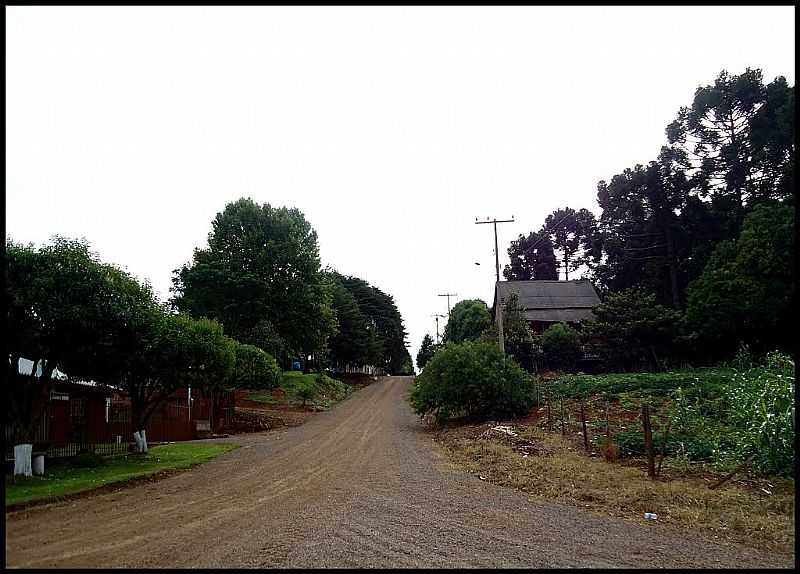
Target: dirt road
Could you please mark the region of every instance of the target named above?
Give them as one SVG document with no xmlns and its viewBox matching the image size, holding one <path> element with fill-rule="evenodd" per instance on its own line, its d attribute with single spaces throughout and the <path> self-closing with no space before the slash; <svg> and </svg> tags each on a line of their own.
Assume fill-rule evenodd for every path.
<svg viewBox="0 0 800 574">
<path fill-rule="evenodd" d="M 637 523 L 600 517 L 568 507 L 530 502 L 523 493 L 488 484 L 451 467 L 406 404 L 410 378 L 384 378 L 298 428 L 227 438 L 243 447 L 187 472 L 154 483 L 64 503 L 7 514 L 6 560 L 8 566 L 39 567 L 480 567 L 792 567 L 792 560 L 671 530 L 661 524 Z"/>
</svg>

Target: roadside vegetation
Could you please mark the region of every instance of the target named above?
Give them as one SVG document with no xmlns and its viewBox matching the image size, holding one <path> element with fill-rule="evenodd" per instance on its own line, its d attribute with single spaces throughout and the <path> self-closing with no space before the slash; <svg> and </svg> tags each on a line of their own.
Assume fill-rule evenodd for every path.
<svg viewBox="0 0 800 574">
<path fill-rule="evenodd" d="M 245 395 L 246 400 L 262 403 L 268 406 L 286 406 L 314 410 L 327 410 L 334 404 L 346 398 L 353 391 L 350 386 L 323 373 L 304 373 L 296 371 L 287 371 L 282 374 L 279 386 L 270 391 L 256 391 Z"/>
<path fill-rule="evenodd" d="M 392 297 L 360 279 L 321 269 L 316 233 L 300 211 L 242 199 L 226 205 L 213 221 L 207 248 L 196 250 L 191 261 L 175 272 L 172 300 L 162 303 L 151 288 L 118 266 L 103 262 L 86 241 L 56 237 L 43 246 L 25 245 L 6 238 L 5 300 L 8 308 L 6 327 L 8 350 L 7 432 L 20 460 L 30 458 L 28 445 L 32 444 L 57 377 L 62 373 L 76 380 L 92 381 L 125 394 L 131 403 L 131 436 L 139 452 L 148 452 L 146 429 L 153 414 L 176 390 L 192 386 L 218 402 L 224 393 L 240 389 L 273 390 L 281 383 L 281 369 L 289 369 L 297 359 L 318 371 L 334 366 L 398 374 L 413 372 L 402 319 Z M 293 399 L 322 408 L 339 399 L 346 389 L 322 375 L 319 380 L 295 381 L 289 376 L 285 390 Z M 34 362 L 30 374 L 23 374 L 19 366 L 26 360 Z"/>
<path fill-rule="evenodd" d="M 498 331 L 485 302 L 468 301 L 461 313 L 451 313 L 441 347 L 428 338 L 417 359 L 422 370 L 410 398 L 419 415 L 438 414 L 436 434 L 455 460 L 490 481 L 522 489 L 534 496 L 641 520 L 645 512 L 657 513 L 660 520 L 783 551 L 790 551 L 794 541 L 794 325 L 792 318 L 794 241 L 793 157 L 794 91 L 782 76 L 765 85 L 760 70 L 748 69 L 738 76 L 722 71 L 711 85 L 699 87 L 690 106 L 683 107 L 666 130 L 667 142 L 654 162 L 629 168 L 596 186 L 600 217 L 587 210 L 564 207 L 547 216 L 541 228 L 511 242 L 503 275 L 508 281 L 570 279 L 583 267 L 601 297 L 591 320 L 573 324 L 545 324 L 534 333 L 517 296 L 509 296 L 501 309 L 507 357 L 488 361 L 474 352 L 475 342 L 497 345 Z M 505 395 L 475 390 L 501 379 L 509 363 L 527 371 L 513 389 L 534 407 L 522 413 L 507 407 Z M 445 371 L 438 365 L 453 362 L 453 357 L 464 357 Z"/>
<path fill-rule="evenodd" d="M 122 455 L 111 457 L 100 457 L 87 452 L 62 462 L 49 464 L 45 476 L 15 477 L 5 476 L 5 506 L 38 501 L 54 501 L 62 497 L 96 489 L 112 484 L 153 475 L 165 471 L 187 468 L 210 460 L 239 446 L 231 444 L 205 442 L 201 443 L 175 443 L 153 446 L 146 455 Z"/>
<path fill-rule="evenodd" d="M 454 417 L 465 417 L 469 419 L 492 417 L 512 417 L 527 413 L 533 403 L 533 388 L 529 377 L 514 361 L 506 357 L 494 343 L 469 341 L 459 344 L 449 343 L 436 353 L 416 380 L 410 395 L 411 405 L 420 416 L 431 416 L 440 424 Z"/>
<path fill-rule="evenodd" d="M 658 481 L 649 479 L 641 462 L 609 464 L 600 456 L 584 452 L 580 433 L 573 424 L 567 436 L 548 431 L 546 426 L 517 421 L 502 422 L 515 436 L 492 430 L 496 423 L 450 425 L 435 432 L 436 439 L 445 449 L 451 460 L 469 472 L 490 482 L 525 492 L 532 500 L 555 502 L 602 514 L 643 522 L 644 512 L 656 513 L 657 522 L 702 532 L 707 535 L 773 551 L 792 553 L 794 546 L 794 518 L 795 504 L 794 481 L 778 477 L 754 477 L 733 479 L 717 489 L 708 489 L 720 476 L 687 465 L 677 458 L 667 458 Z"/>
</svg>

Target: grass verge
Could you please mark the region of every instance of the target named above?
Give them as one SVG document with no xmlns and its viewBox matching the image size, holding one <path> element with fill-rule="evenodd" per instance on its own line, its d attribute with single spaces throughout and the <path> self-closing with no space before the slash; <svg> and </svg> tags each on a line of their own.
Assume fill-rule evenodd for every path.
<svg viewBox="0 0 800 574">
<path fill-rule="evenodd" d="M 91 468 L 81 468 L 67 462 L 53 464 L 47 468 L 44 476 L 18 477 L 14 480 L 8 475 L 5 479 L 5 508 L 35 501 L 52 501 L 65 496 L 92 490 L 114 483 L 147 476 L 163 471 L 187 468 L 210 460 L 222 454 L 238 447 L 238 445 L 218 443 L 173 443 L 150 448 L 147 455 L 125 455 L 113 457 L 104 460 L 102 465 Z"/>
<path fill-rule="evenodd" d="M 525 425 L 513 425 L 517 438 L 488 430 L 493 424 L 452 426 L 436 431 L 436 440 L 444 446 L 452 461 L 469 472 L 482 476 L 489 482 L 518 489 L 535 499 L 554 501 L 603 514 L 642 522 L 644 512 L 657 512 L 659 522 L 679 527 L 703 531 L 710 535 L 758 548 L 790 554 L 794 546 L 794 484 L 792 480 L 774 478 L 732 481 L 714 491 L 707 488 L 717 477 L 701 471 L 687 476 L 684 468 L 672 467 L 673 461 L 665 458 L 661 479 L 654 481 L 649 479 L 639 461 L 628 460 L 627 464 L 609 463 L 585 453 L 579 439 Z"/>
</svg>

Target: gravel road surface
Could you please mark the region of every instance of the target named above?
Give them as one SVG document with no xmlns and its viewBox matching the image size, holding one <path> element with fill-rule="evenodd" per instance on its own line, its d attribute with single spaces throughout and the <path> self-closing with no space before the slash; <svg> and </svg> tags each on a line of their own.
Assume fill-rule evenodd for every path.
<svg viewBox="0 0 800 574">
<path fill-rule="evenodd" d="M 793 567 L 793 557 L 771 555 L 654 524 L 601 517 L 570 507 L 529 501 L 523 493 L 492 485 L 452 467 L 413 414 L 406 401 L 411 378 L 385 377 L 299 427 L 224 439 L 244 446 L 192 470 L 156 482 L 71 501 L 6 514 L 6 565 L 18 567 L 638 567 Z"/>
</svg>

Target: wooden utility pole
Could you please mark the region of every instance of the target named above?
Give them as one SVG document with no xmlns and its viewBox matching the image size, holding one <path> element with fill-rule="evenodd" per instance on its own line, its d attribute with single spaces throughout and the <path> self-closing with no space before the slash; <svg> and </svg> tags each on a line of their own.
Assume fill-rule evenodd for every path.
<svg viewBox="0 0 800 574">
<path fill-rule="evenodd" d="M 583 438 L 585 450 L 588 452 L 589 450 L 589 446 L 587 428 L 584 405 L 583 399 L 580 399 L 580 410 L 582 429 Z"/>
<path fill-rule="evenodd" d="M 648 474 L 650 478 L 655 479 L 655 463 L 650 416 L 649 407 L 647 404 L 642 404 L 642 419 L 644 434 L 644 442 L 647 459 L 648 469 Z"/>
<path fill-rule="evenodd" d="M 498 336 L 500 349 L 504 352 L 504 340 L 502 314 L 502 305 L 500 299 L 499 282 L 499 256 L 497 234 L 497 223 L 514 222 L 513 215 L 511 220 L 499 220 L 495 219 L 489 220 L 489 218 L 485 221 L 475 221 L 476 224 L 483 224 L 492 223 L 494 228 L 495 253 L 496 265 L 495 312 L 498 331 Z"/>
<path fill-rule="evenodd" d="M 447 297 L 448 313 L 448 319 L 449 317 L 451 308 L 450 305 L 450 297 L 452 296 L 454 297 L 458 294 L 454 293 L 446 293 L 444 294 L 440 294 L 437 296 L 443 297 Z"/>
<path fill-rule="evenodd" d="M 439 332 L 439 319 L 440 317 L 444 318 L 446 316 L 439 314 L 438 314 L 431 315 L 436 318 L 436 343 L 439 344 L 440 337 Z"/>
</svg>

